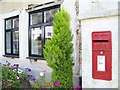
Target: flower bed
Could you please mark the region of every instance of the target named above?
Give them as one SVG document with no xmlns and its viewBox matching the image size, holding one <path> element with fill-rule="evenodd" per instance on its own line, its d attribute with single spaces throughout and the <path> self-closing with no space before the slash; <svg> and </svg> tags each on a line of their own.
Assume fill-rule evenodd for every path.
<svg viewBox="0 0 120 90">
<path fill-rule="evenodd" d="M 28 85 L 24 86 L 24 83 L 28 82 L 29 82 L 27 78 L 26 72 L 29 72 L 31 70 L 27 68 L 24 70 L 24 71 L 19 68 L 19 64 L 15 64 L 12 66 L 11 67 L 9 62 L 5 62 L 8 64 L 4 64 L 2 67 L 2 88 L 30 88 L 30 84 L 28 83 Z"/>
<path fill-rule="evenodd" d="M 40 74 L 39 78 L 34 77 L 33 75 L 28 72 L 31 72 L 31 69 L 29 68 L 25 68 L 23 71 L 19 66 L 19 64 L 15 64 L 11 66 L 10 67 L 10 63 L 8 62 L 6 62 L 7 64 L 2 65 L 2 77 L 3 75 L 2 80 L 2 87 L 3 89 L 8 88 L 15 88 L 13 89 L 17 88 L 15 89 L 19 88 L 23 88 L 32 89 L 37 88 L 41 89 L 39 88 L 45 88 L 43 89 L 48 88 L 52 88 L 50 89 L 57 88 L 55 89 L 60 88 L 60 84 L 61 85 L 59 82 L 45 81 L 45 76 L 46 76 L 45 74 L 46 70 L 41 71 Z M 77 90 L 81 90 L 81 86 L 77 86 L 77 88 L 76 86 Z M 75 88 L 71 87 L 72 90 L 75 90 L 73 89 Z"/>
</svg>

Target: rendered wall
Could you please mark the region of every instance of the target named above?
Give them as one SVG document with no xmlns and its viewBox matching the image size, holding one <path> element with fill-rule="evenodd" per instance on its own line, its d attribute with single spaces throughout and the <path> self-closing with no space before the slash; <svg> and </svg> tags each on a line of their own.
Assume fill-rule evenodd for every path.
<svg viewBox="0 0 120 90">
<path fill-rule="evenodd" d="M 4 13 L 1 14 L 0 23 L 1 21 L 0 28 L 0 52 L 1 50 L 0 55 L 0 62 L 5 63 L 6 61 L 6 60 L 10 62 L 11 62 L 12 66 L 14 63 L 18 63 L 21 65 L 19 66 L 25 68 L 28 67 L 32 69 L 33 76 L 34 75 L 38 78 L 40 71 L 45 70 L 47 70 L 46 75 L 46 80 L 50 81 L 51 79 L 51 75 L 52 69 L 48 67 L 46 61 L 44 60 L 39 60 L 35 61 L 32 59 L 26 59 L 28 58 L 25 58 L 29 56 L 28 45 L 28 20 L 29 22 L 28 17 L 28 12 L 25 10 L 27 6 L 25 6 L 29 4 L 28 3 L 34 2 L 32 3 L 36 3 L 31 0 L 31 2 L 29 2 L 24 3 L 20 4 L 23 6 L 19 7 L 19 5 L 17 8 L 17 4 L 18 4 L 20 3 L 18 2 L 9 2 L 11 3 L 7 2 L 5 2 L 3 3 L 8 5 L 5 10 Z M 4 40 L 4 19 L 7 18 L 12 17 L 17 15 L 19 15 L 19 58 L 13 58 L 3 57 L 3 55 L 5 54 L 4 47 L 5 49 Z M 66 11 L 67 10 L 70 15 L 71 21 L 70 23 L 71 29 L 73 36 L 73 45 L 74 51 L 72 56 L 75 61 L 76 56 L 75 51 L 75 29 L 76 31 L 75 25 L 76 27 L 75 18 L 75 11 L 74 0 L 72 0 L 66 1 L 66 0 L 62 3 L 61 7 L 64 7 Z M 44 2 L 42 3 L 48 2 L 47 0 L 43 1 L 45 0 L 40 0 L 39 4 L 40 3 Z M 76 82 L 75 85 L 78 85 L 78 81 L 73 81 Z M 76 70 L 74 67 L 74 74 L 78 72 L 75 72 Z M 15 8 L 14 5 L 12 6 L 13 5 L 11 4 L 16 4 Z M 14 9 L 16 10 L 11 11 L 9 10 Z M 2 7 L 3 8 L 5 7 L 6 6 Z M 2 10 L 3 11 L 4 9 L 2 9 Z M 51 1 L 53 0 L 49 0 Z M 9 5 L 10 3 L 11 5 Z"/>
<path fill-rule="evenodd" d="M 82 82 L 83 80 L 82 84 L 84 88 L 118 88 L 118 20 L 117 16 L 113 16 L 115 17 L 97 18 L 85 20 L 83 20 L 81 21 L 82 37 Z M 112 79 L 113 80 L 109 81 L 94 79 L 92 77 L 92 40 L 91 35 L 93 31 L 111 31 L 112 33 Z"/>
<path fill-rule="evenodd" d="M 78 18 L 81 22 L 82 40 L 82 82 L 83 80 L 82 84 L 83 88 L 118 88 L 118 14 L 118 4 L 119 0 L 114 0 L 116 1 L 110 0 L 80 0 L 80 6 L 79 4 L 80 10 L 79 16 Z M 93 79 L 92 76 L 92 40 L 91 35 L 93 31 L 111 31 L 112 33 L 112 80 L 110 81 L 101 80 Z"/>
</svg>

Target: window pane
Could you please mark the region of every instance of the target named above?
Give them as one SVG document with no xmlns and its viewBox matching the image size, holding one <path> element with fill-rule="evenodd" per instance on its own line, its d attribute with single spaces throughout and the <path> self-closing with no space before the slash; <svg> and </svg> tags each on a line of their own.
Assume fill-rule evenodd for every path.
<svg viewBox="0 0 120 90">
<path fill-rule="evenodd" d="M 44 12 L 44 22 L 52 22 L 54 17 L 55 12 L 59 9 L 57 7 L 56 9 L 52 9 Z"/>
<path fill-rule="evenodd" d="M 14 20 L 13 18 L 13 28 L 15 28 L 19 27 L 19 18 L 15 18 Z"/>
<path fill-rule="evenodd" d="M 53 27 L 51 26 L 45 26 L 45 38 L 46 40 L 51 38 L 53 34 Z"/>
<path fill-rule="evenodd" d="M 11 53 L 11 32 L 6 32 L 6 53 Z"/>
<path fill-rule="evenodd" d="M 32 38 L 31 45 L 31 51 L 32 53 L 30 54 L 41 55 L 42 55 L 42 31 L 41 27 L 37 27 L 39 28 L 32 28 L 31 31 L 31 40 Z"/>
<path fill-rule="evenodd" d="M 11 20 L 7 20 L 6 23 L 6 29 L 11 29 Z"/>
<path fill-rule="evenodd" d="M 18 54 L 19 52 L 19 44 L 18 46 L 19 38 L 19 33 L 20 32 L 16 31 L 14 32 L 13 33 L 13 52 L 14 54 Z"/>
<path fill-rule="evenodd" d="M 42 23 L 42 12 L 38 13 L 35 13 L 30 15 L 30 25 L 39 24 L 37 23 Z"/>
</svg>

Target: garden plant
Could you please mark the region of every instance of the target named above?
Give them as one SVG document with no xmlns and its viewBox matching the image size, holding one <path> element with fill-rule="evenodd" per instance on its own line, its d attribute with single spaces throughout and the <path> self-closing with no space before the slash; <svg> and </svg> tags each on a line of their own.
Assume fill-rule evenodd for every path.
<svg viewBox="0 0 120 90">
<path fill-rule="evenodd" d="M 27 82 L 27 77 L 26 72 L 30 72 L 32 70 L 30 68 L 26 68 L 24 71 L 19 68 L 19 64 L 15 64 L 11 66 L 10 67 L 10 63 L 7 61 L 5 62 L 7 63 L 2 66 L 2 88 L 26 88 L 24 87 L 23 87 L 23 83 L 26 79 Z"/>
<path fill-rule="evenodd" d="M 70 28 L 70 17 L 68 13 L 62 8 L 63 9 L 58 10 L 55 15 L 53 22 L 53 28 L 54 30 L 52 38 L 49 40 L 47 40 L 44 51 L 44 56 L 48 64 L 48 66 L 52 68 L 53 69 L 52 74 L 52 82 L 57 82 L 60 89 L 61 88 L 71 88 L 72 86 L 72 75 L 73 77 L 72 68 L 72 63 L 73 61 L 71 55 L 73 51 L 73 44 L 71 43 L 72 41 L 72 36 Z M 56 86 L 53 87 L 56 88 Z"/>
</svg>

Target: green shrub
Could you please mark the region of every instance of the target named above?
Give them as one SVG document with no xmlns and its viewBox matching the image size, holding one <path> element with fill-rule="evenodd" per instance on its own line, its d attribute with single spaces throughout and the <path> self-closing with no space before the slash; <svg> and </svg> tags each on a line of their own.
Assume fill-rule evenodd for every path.
<svg viewBox="0 0 120 90">
<path fill-rule="evenodd" d="M 27 78 L 26 72 L 30 72 L 32 70 L 28 68 L 27 67 L 24 71 L 19 68 L 19 64 L 15 64 L 12 66 L 9 65 L 11 64 L 7 61 L 5 61 L 9 64 L 4 64 L 4 66 L 2 66 L 2 86 L 3 90 L 5 88 L 23 88 L 23 83 Z"/>
<path fill-rule="evenodd" d="M 47 40 L 44 51 L 44 56 L 48 64 L 48 66 L 52 68 L 53 69 L 52 76 L 52 80 L 53 82 L 57 82 L 57 80 L 60 84 L 60 87 L 63 88 L 68 88 L 72 87 L 72 74 L 73 76 L 72 69 L 72 60 L 73 62 L 71 55 L 73 51 L 73 46 L 71 42 L 72 40 L 72 35 L 70 29 L 70 18 L 68 13 L 63 9 L 57 11 L 54 18 L 53 25 L 54 32 L 52 37 L 51 40 Z"/>
</svg>

